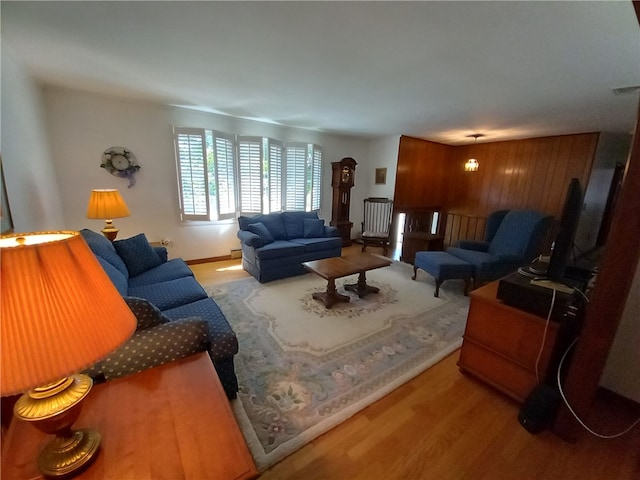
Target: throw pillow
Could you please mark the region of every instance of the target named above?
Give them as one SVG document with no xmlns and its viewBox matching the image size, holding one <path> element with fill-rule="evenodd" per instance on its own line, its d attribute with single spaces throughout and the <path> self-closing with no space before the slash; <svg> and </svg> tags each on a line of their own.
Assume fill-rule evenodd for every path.
<svg viewBox="0 0 640 480">
<path fill-rule="evenodd" d="M 304 232 L 304 238 L 314 238 L 325 237 L 324 220 L 322 219 L 311 219 L 305 218 L 303 222 Z"/>
<path fill-rule="evenodd" d="M 137 297 L 125 296 L 123 298 L 137 319 L 137 326 L 136 331 L 144 330 L 151 327 L 169 322 L 171 320 L 163 314 L 158 308 L 146 299 Z"/>
<path fill-rule="evenodd" d="M 273 242 L 274 239 L 267 227 L 261 222 L 257 222 L 249 225 L 248 228 L 249 231 L 258 235 L 262 240 L 265 245 Z"/>
<path fill-rule="evenodd" d="M 145 235 L 142 233 L 133 237 L 121 240 L 117 240 L 113 242 L 115 249 L 124 262 L 131 277 L 138 275 L 146 271 L 163 263 L 161 259 L 149 243 Z"/>
</svg>

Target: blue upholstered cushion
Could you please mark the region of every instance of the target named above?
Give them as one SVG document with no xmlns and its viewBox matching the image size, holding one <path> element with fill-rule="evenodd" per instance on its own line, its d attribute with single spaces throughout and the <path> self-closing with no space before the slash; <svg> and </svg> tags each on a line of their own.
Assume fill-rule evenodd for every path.
<svg viewBox="0 0 640 480">
<path fill-rule="evenodd" d="M 303 238 L 316 238 L 325 236 L 324 221 L 323 219 L 316 219 L 305 218 L 303 221 L 303 231 L 304 229 Z M 293 238 L 298 238 L 297 236 Z"/>
<path fill-rule="evenodd" d="M 256 257 L 259 259 L 267 259 L 285 257 L 293 255 L 299 255 L 305 253 L 305 247 L 299 244 L 287 241 L 278 240 L 272 243 L 256 249 Z"/>
<path fill-rule="evenodd" d="M 266 226 L 261 222 L 257 222 L 249 225 L 247 229 L 251 232 L 259 236 L 262 241 L 262 244 L 265 245 L 273 242 L 274 238 Z"/>
<path fill-rule="evenodd" d="M 178 279 L 146 285 L 133 287 L 129 288 L 128 295 L 147 299 L 162 311 L 181 305 L 205 298 L 207 298 L 207 294 L 197 281 L 192 277 L 184 277 Z"/>
<path fill-rule="evenodd" d="M 292 240 L 291 242 L 305 246 L 305 252 L 320 252 L 325 250 L 334 249 L 336 248 L 340 249 L 342 245 L 342 237 L 331 237 L 327 238 L 323 237 L 317 237 L 313 238 L 300 238 Z"/>
<path fill-rule="evenodd" d="M 161 324 L 167 323 L 171 320 L 162 313 L 157 307 L 147 300 L 142 298 L 125 296 L 124 300 L 134 314 L 137 320 L 137 331 L 146 329 Z"/>
<path fill-rule="evenodd" d="M 209 346 L 209 340 L 206 321 L 198 317 L 190 317 L 169 322 L 155 327 L 137 331 L 129 340 L 99 363 L 107 381 L 138 372 L 194 354 L 198 352 L 206 351 Z"/>
<path fill-rule="evenodd" d="M 80 232 L 86 242 L 95 255 L 101 257 L 128 278 L 129 273 L 125 264 L 122 259 L 115 250 L 113 243 L 101 234 L 92 231 L 88 229 L 83 229 Z"/>
<path fill-rule="evenodd" d="M 209 337 L 211 341 L 210 352 L 211 357 L 215 361 L 234 355 L 238 352 L 238 342 L 235 334 L 216 303 L 210 298 L 206 298 L 162 312 L 173 321 L 184 317 L 197 316 L 205 319 L 207 322 Z"/>
<path fill-rule="evenodd" d="M 263 223 L 267 228 L 275 240 L 287 240 L 287 235 L 281 213 L 273 213 L 271 214 L 263 214 L 250 217 L 240 216 L 238 219 L 239 226 L 241 230 L 248 230 L 248 225 L 259 222 Z"/>
<path fill-rule="evenodd" d="M 531 210 L 512 210 L 505 215 L 494 236 L 489 247 L 488 251 L 492 256 L 501 255 L 510 255 L 522 257 L 522 262 L 532 260 L 532 258 L 524 258 L 531 242 L 538 243 L 538 238 L 542 235 L 536 234 L 538 230 L 543 230 L 539 226 L 546 215 L 539 212 Z"/>
<path fill-rule="evenodd" d="M 144 285 L 171 280 L 178 278 L 193 276 L 193 272 L 186 263 L 181 259 L 178 258 L 170 260 L 140 274 L 134 277 L 129 277 L 129 288 Z"/>
<path fill-rule="evenodd" d="M 240 240 L 242 244 L 255 248 L 259 248 L 259 247 L 263 246 L 263 242 L 261 238 L 256 234 L 249 231 L 241 229 L 237 231 L 237 236 Z"/>
<path fill-rule="evenodd" d="M 124 262 L 126 266 L 130 276 L 136 276 L 146 271 L 163 263 L 160 257 L 149 243 L 143 232 L 133 237 L 121 240 L 117 240 L 113 242 L 115 249 Z"/>
<path fill-rule="evenodd" d="M 296 238 L 302 238 L 304 235 L 304 219 L 318 219 L 317 212 L 295 211 L 286 211 L 281 214 L 286 232 L 286 239 L 290 240 Z"/>
<path fill-rule="evenodd" d="M 341 234 L 337 227 L 326 225 L 325 224 L 324 230 L 325 228 L 325 237 L 340 237 L 341 239 Z"/>
<path fill-rule="evenodd" d="M 100 256 L 96 256 L 96 258 L 103 268 L 118 291 L 123 296 L 127 294 L 128 290 L 128 279 L 126 274 L 124 274 L 113 266 L 113 265 L 106 260 Z"/>
<path fill-rule="evenodd" d="M 491 270 L 496 262 L 496 258 L 486 252 L 464 249 L 457 247 L 448 247 L 446 252 L 461 260 L 474 266 L 474 273 L 478 270 L 480 271 Z"/>
<path fill-rule="evenodd" d="M 469 263 L 446 252 L 438 251 L 423 251 L 415 253 L 414 268 L 419 268 L 431 274 L 436 280 L 440 280 L 464 278 L 470 277 L 473 273 L 473 266 Z"/>
</svg>

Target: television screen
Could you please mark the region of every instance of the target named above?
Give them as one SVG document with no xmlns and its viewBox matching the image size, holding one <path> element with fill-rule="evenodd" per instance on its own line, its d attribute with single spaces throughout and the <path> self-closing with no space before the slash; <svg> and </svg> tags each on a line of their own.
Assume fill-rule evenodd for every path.
<svg viewBox="0 0 640 480">
<path fill-rule="evenodd" d="M 556 237 L 546 273 L 546 278 L 555 282 L 563 283 L 566 268 L 571 256 L 573 252 L 574 241 L 583 206 L 583 192 L 582 187 L 578 178 L 572 178 L 568 188 L 560 221 L 558 233 Z"/>
</svg>

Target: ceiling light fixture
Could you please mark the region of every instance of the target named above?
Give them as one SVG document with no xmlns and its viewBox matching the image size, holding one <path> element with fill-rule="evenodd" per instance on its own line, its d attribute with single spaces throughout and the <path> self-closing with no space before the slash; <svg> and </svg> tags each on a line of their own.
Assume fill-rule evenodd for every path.
<svg viewBox="0 0 640 480">
<path fill-rule="evenodd" d="M 470 172 L 474 172 L 478 170 L 479 166 L 479 165 L 478 161 L 474 158 L 469 158 L 465 164 L 464 167 L 465 171 Z M 475 133 L 477 134 L 468 135 L 467 137 L 473 137 L 474 139 L 474 146 L 477 141 L 477 138 L 485 136 L 483 134 L 479 134 Z"/>
</svg>

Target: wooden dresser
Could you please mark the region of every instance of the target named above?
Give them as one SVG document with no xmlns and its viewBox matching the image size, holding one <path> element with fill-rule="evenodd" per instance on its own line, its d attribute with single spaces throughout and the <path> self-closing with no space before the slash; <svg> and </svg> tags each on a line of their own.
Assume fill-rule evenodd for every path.
<svg viewBox="0 0 640 480">
<path fill-rule="evenodd" d="M 79 479 L 204 479 L 228 480 L 257 478 L 258 473 L 210 359 L 205 352 L 94 387 L 85 400 L 80 416 L 73 428 L 93 427 L 103 436 L 97 457 L 89 467 L 74 478 Z M 2 446 L 2 479 L 44 479 L 37 469 L 37 456 L 42 446 L 51 438 L 25 422 L 13 420 Z"/>
<path fill-rule="evenodd" d="M 461 371 L 476 377 L 494 387 L 519 402 L 523 402 L 532 389 L 538 384 L 535 366 L 543 339 L 546 319 L 506 305 L 497 298 L 498 280 L 475 290 L 470 294 L 471 298 L 469 313 L 458 365 Z M 539 377 L 543 381 L 558 332 L 558 324 L 552 321 L 549 325 L 539 364 Z"/>
</svg>

